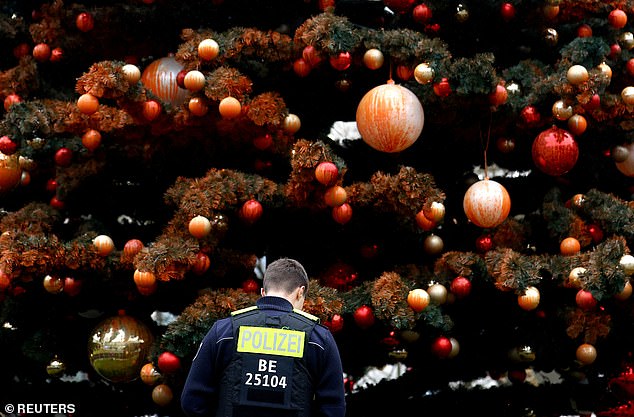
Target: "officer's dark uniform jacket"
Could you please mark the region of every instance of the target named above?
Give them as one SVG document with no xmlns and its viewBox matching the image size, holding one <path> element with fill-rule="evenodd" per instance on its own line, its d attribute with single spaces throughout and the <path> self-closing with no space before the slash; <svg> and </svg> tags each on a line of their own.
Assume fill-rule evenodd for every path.
<svg viewBox="0 0 634 417">
<path fill-rule="evenodd" d="M 329 330 L 318 324 L 316 318 L 301 312 L 294 312 L 291 303 L 281 297 L 261 297 L 255 306 L 235 313 L 231 317 L 217 321 L 205 337 L 194 360 L 181 397 L 181 406 L 187 416 L 258 417 L 343 417 L 345 413 L 345 400 L 342 384 L 343 374 L 338 349 Z"/>
</svg>

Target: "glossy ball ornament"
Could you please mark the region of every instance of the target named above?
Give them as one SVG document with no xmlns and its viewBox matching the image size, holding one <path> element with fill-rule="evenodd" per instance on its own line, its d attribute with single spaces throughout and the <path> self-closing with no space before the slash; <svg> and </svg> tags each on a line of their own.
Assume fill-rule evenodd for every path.
<svg viewBox="0 0 634 417">
<path fill-rule="evenodd" d="M 578 37 L 583 38 L 592 37 L 593 31 L 591 27 L 587 24 L 581 24 L 577 29 L 577 35 Z"/>
<path fill-rule="evenodd" d="M 226 119 L 232 119 L 240 115 L 242 110 L 241 104 L 235 97 L 228 96 L 220 101 L 218 109 L 221 116 Z"/>
<path fill-rule="evenodd" d="M 598 225 L 594 224 L 592 224 L 588 226 L 587 230 L 591 237 L 593 242 L 596 244 L 602 241 L 604 236 L 602 229 Z"/>
<path fill-rule="evenodd" d="M 508 21 L 512 20 L 515 16 L 516 11 L 515 6 L 511 3 L 506 2 L 501 4 L 500 9 L 500 13 L 504 21 L 508 22 Z"/>
<path fill-rule="evenodd" d="M 140 375 L 142 382 L 146 384 L 151 386 L 155 384 L 160 380 L 161 376 L 160 372 L 156 369 L 152 363 L 147 363 L 140 369 Z"/>
<path fill-rule="evenodd" d="M 149 271 L 144 271 L 136 269 L 133 274 L 133 278 L 135 283 L 137 287 L 151 287 L 155 285 L 156 281 L 156 276 L 153 272 Z"/>
<path fill-rule="evenodd" d="M 138 239 L 129 239 L 124 245 L 123 251 L 125 256 L 129 257 L 127 258 L 132 258 L 142 251 L 141 250 L 145 247 L 142 241 Z"/>
<path fill-rule="evenodd" d="M 242 290 L 247 293 L 257 294 L 260 290 L 260 286 L 256 280 L 252 278 L 251 278 L 244 280 L 241 286 Z"/>
<path fill-rule="evenodd" d="M 210 265 L 210 260 L 209 256 L 202 252 L 198 252 L 195 258 L 195 262 L 191 266 L 191 270 L 194 274 L 198 275 L 202 275 L 209 269 Z"/>
<path fill-rule="evenodd" d="M 577 348 L 576 353 L 576 358 L 581 364 L 586 365 L 590 365 L 596 360 L 597 354 L 596 348 L 592 345 L 587 343 L 583 343 Z"/>
<path fill-rule="evenodd" d="M 453 347 L 451 339 L 443 336 L 439 336 L 432 342 L 431 349 L 432 353 L 437 357 L 443 359 L 449 357 L 452 351 Z"/>
<path fill-rule="evenodd" d="M 501 137 L 496 140 L 496 148 L 502 153 L 506 154 L 511 153 L 515 149 L 516 143 L 515 139 L 511 138 L 503 137 Z"/>
<path fill-rule="evenodd" d="M 64 55 L 63 49 L 60 47 L 56 47 L 51 50 L 50 61 L 51 62 L 56 63 L 54 62 L 59 62 L 63 59 Z"/>
<path fill-rule="evenodd" d="M 12 139 L 5 135 L 1 137 L 0 138 L 0 152 L 5 155 L 10 156 L 8 155 L 13 155 L 16 151 L 18 145 Z"/>
<path fill-rule="evenodd" d="M 408 66 L 406 65 L 398 65 L 396 69 L 396 73 L 397 77 L 404 81 L 408 81 L 413 75 L 415 71 Z"/>
<path fill-rule="evenodd" d="M 373 48 L 368 50 L 364 53 L 363 60 L 365 66 L 369 69 L 374 70 L 378 69 L 382 67 L 384 62 L 384 56 L 382 52 L 375 48 Z"/>
<path fill-rule="evenodd" d="M 439 283 L 435 283 L 431 285 L 426 290 L 430 297 L 431 302 L 437 305 L 441 305 L 447 302 L 448 295 L 448 291 L 446 287 Z"/>
<path fill-rule="evenodd" d="M 563 129 L 554 126 L 541 132 L 534 141 L 532 147 L 532 157 L 536 167 L 546 174 L 553 176 L 560 176 L 571 170 L 576 164 L 579 154 L 579 149 L 577 143 L 571 133 Z"/>
<path fill-rule="evenodd" d="M 301 126 L 301 122 L 300 118 L 296 115 L 291 113 L 286 116 L 283 122 L 283 123 L 282 127 L 285 132 L 289 134 L 294 134 L 299 130 Z"/>
<path fill-rule="evenodd" d="M 432 16 L 432 11 L 426 4 L 422 3 L 415 6 L 412 12 L 412 17 L 414 21 L 420 24 L 424 24 L 431 20 Z"/>
<path fill-rule="evenodd" d="M 175 373 L 177 371 L 181 368 L 181 362 L 180 358 L 171 352 L 166 351 L 161 353 L 158 357 L 157 362 L 158 367 L 160 371 L 167 374 L 171 373 Z"/>
<path fill-rule="evenodd" d="M 215 40 L 211 39 L 203 39 L 199 44 L 197 49 L 199 57 L 204 60 L 209 61 L 214 59 L 218 56 L 219 52 L 219 45 Z"/>
<path fill-rule="evenodd" d="M 434 93 L 439 97 L 446 97 L 450 95 L 452 91 L 449 83 L 448 78 L 442 78 L 440 82 L 434 84 L 433 89 Z"/>
<path fill-rule="evenodd" d="M 489 96 L 489 100 L 490 104 L 494 106 L 498 106 L 506 103 L 508 96 L 508 92 L 504 84 L 498 84 L 493 92 Z"/>
<path fill-rule="evenodd" d="M 578 114 L 576 114 L 569 118 L 567 124 L 569 129 L 571 133 L 578 136 L 582 134 L 586 131 L 587 127 L 587 121 L 585 117 Z"/>
<path fill-rule="evenodd" d="M 423 108 L 416 95 L 409 90 L 392 82 L 374 88 L 364 95 L 357 108 L 356 119 L 358 129 L 365 143 L 378 151 L 391 153 L 399 152 L 408 148 L 417 140 L 422 131 L 424 123 L 424 115 Z"/>
<path fill-rule="evenodd" d="M 573 114 L 573 108 L 562 100 L 558 100 L 553 104 L 552 109 L 552 113 L 554 117 L 558 120 L 563 121 L 568 120 Z"/>
<path fill-rule="evenodd" d="M 334 184 L 337 180 L 339 173 L 337 166 L 333 163 L 328 161 L 320 162 L 315 169 L 315 177 L 319 183 L 328 186 Z"/>
<path fill-rule="evenodd" d="M 93 95 L 89 93 L 85 93 L 80 96 L 77 101 L 77 106 L 80 112 L 84 114 L 90 115 L 95 113 L 98 109 L 99 105 L 99 99 Z"/>
<path fill-rule="evenodd" d="M 366 329 L 372 326 L 375 322 L 375 317 L 373 312 L 371 308 L 366 305 L 362 305 L 355 310 L 353 314 L 353 318 L 356 324 L 362 329 Z"/>
<path fill-rule="evenodd" d="M 546 45 L 551 46 L 556 46 L 559 40 L 559 35 L 556 29 L 552 28 L 546 28 L 543 32 L 543 38 Z"/>
<path fill-rule="evenodd" d="M 77 296 L 80 292 L 83 285 L 81 280 L 76 279 L 72 277 L 65 277 L 64 282 L 63 289 L 64 293 L 71 297 Z"/>
<path fill-rule="evenodd" d="M 3 103 L 4 109 L 8 112 L 12 105 L 17 104 L 22 102 L 22 100 L 20 96 L 16 94 L 13 93 L 6 96 Z"/>
<path fill-rule="evenodd" d="M 135 65 L 133 64 L 127 64 L 121 67 L 121 69 L 127 82 L 130 84 L 136 84 L 141 78 L 141 72 L 139 68 Z"/>
<path fill-rule="evenodd" d="M 622 33 L 621 33 L 618 38 L 618 44 L 619 48 L 621 47 L 629 51 L 630 50 L 634 48 L 634 34 L 631 32 L 627 31 Z M 614 53 L 617 57 L 622 51 L 623 50 L 619 49 L 618 53 Z"/>
<path fill-rule="evenodd" d="M 434 201 L 430 205 L 423 208 L 424 216 L 436 223 L 440 223 L 444 219 L 445 213 L 445 207 L 443 203 Z"/>
<path fill-rule="evenodd" d="M 420 312 L 424 310 L 429 304 L 431 300 L 430 295 L 425 290 L 420 288 L 416 288 L 408 292 L 407 301 L 408 305 L 416 312 Z"/>
<path fill-rule="evenodd" d="M 630 298 L 632 294 L 633 290 L 632 286 L 629 280 L 625 282 L 625 283 L 622 290 L 614 296 L 617 300 L 622 301 L 624 301 Z"/>
<path fill-rule="evenodd" d="M 328 320 L 324 321 L 324 324 L 333 334 L 339 332 L 343 329 L 344 325 L 344 321 L 343 317 L 339 314 L 334 314 L 330 320 Z"/>
<path fill-rule="evenodd" d="M 510 197 L 507 191 L 502 185 L 495 181 L 485 179 L 477 182 L 470 186 L 465 194 L 463 202 L 463 209 L 468 219 L 477 226 L 484 228 L 490 228 L 495 227 L 503 222 L 507 217 L 510 211 L 511 203 Z"/>
<path fill-rule="evenodd" d="M 70 148 L 62 147 L 55 152 L 54 157 L 55 164 L 62 167 L 66 167 L 70 165 L 72 161 L 73 156 L 73 152 Z"/>
<path fill-rule="evenodd" d="M 523 123 L 528 127 L 533 127 L 538 125 L 541 121 L 541 115 L 535 106 L 527 106 L 522 109 L 520 113 L 520 117 Z"/>
<path fill-rule="evenodd" d="M 338 186 L 333 186 L 327 189 L 324 194 L 324 200 L 326 204 L 330 207 L 336 207 L 341 205 L 345 203 L 347 199 L 347 194 L 346 190 L 342 187 L 337 185 Z"/>
<path fill-rule="evenodd" d="M 460 3 L 456 6 L 455 13 L 455 18 L 458 23 L 464 23 L 469 19 L 470 15 L 470 13 L 468 9 L 464 4 Z"/>
<path fill-rule="evenodd" d="M 585 274 L 587 272 L 586 268 L 582 267 L 574 267 L 571 271 L 565 284 L 565 286 L 575 288 L 580 288 L 582 284 L 582 278 Z"/>
<path fill-rule="evenodd" d="M 154 61 L 146 67 L 141 76 L 141 81 L 145 87 L 149 89 L 152 93 L 162 101 L 176 107 L 184 103 L 188 95 L 188 91 L 179 87 L 176 81 L 177 75 L 183 68 L 181 64 L 177 62 L 173 56 L 169 56 Z"/>
<path fill-rule="evenodd" d="M 540 299 L 540 293 L 537 288 L 532 286 L 528 286 L 525 290 L 523 294 L 518 296 L 518 304 L 523 310 L 530 311 L 535 309 L 539 305 Z"/>
<path fill-rule="evenodd" d="M 88 129 L 82 136 L 82 143 L 85 148 L 92 152 L 96 150 L 99 146 L 101 142 L 102 136 L 101 138 L 101 134 L 98 130 L 92 129 Z"/>
<path fill-rule="evenodd" d="M 476 238 L 475 244 L 477 251 L 481 253 L 485 253 L 492 249 L 493 247 L 493 241 L 490 235 L 483 235 Z"/>
<path fill-rule="evenodd" d="M 188 229 L 191 235 L 198 239 L 201 239 L 207 236 L 211 231 L 212 226 L 210 220 L 206 217 L 198 215 L 193 218 L 189 221 Z"/>
<path fill-rule="evenodd" d="M 589 75 L 587 70 L 584 66 L 580 65 L 572 65 L 568 70 L 566 75 L 567 79 L 570 84 L 577 85 L 581 84 L 585 82 L 589 79 Z"/>
<path fill-rule="evenodd" d="M 261 204 L 258 200 L 254 199 L 250 199 L 243 204 L 239 212 L 239 216 L 241 220 L 248 224 L 252 224 L 259 220 L 263 213 L 263 208 Z"/>
<path fill-rule="evenodd" d="M 150 122 L 156 119 L 160 114 L 162 110 L 162 106 L 158 101 L 154 100 L 146 100 L 142 105 L 142 114 L 145 119 Z"/>
<path fill-rule="evenodd" d="M 262 135 L 256 136 L 253 140 L 253 144 L 257 149 L 261 150 L 265 150 L 269 148 L 272 144 L 273 142 L 273 138 L 271 134 L 267 133 Z"/>
<path fill-rule="evenodd" d="M 315 47 L 311 45 L 308 45 L 303 48 L 302 53 L 302 57 L 311 68 L 316 67 L 322 60 L 317 51 Z"/>
<path fill-rule="evenodd" d="M 206 115 L 208 111 L 208 107 L 206 102 L 204 98 L 198 97 L 192 97 L 188 103 L 188 108 L 191 114 L 195 115 L 200 117 Z"/>
<path fill-rule="evenodd" d="M 572 256 L 577 254 L 580 252 L 581 248 L 580 242 L 576 238 L 572 237 L 567 237 L 561 241 L 560 246 L 560 253 L 564 256 Z"/>
<path fill-rule="evenodd" d="M 591 292 L 581 289 L 577 293 L 575 299 L 577 305 L 580 309 L 585 310 L 592 310 L 597 306 L 598 302 Z"/>
<path fill-rule="evenodd" d="M 89 13 L 83 12 L 78 14 L 76 18 L 76 26 L 80 31 L 85 33 L 91 31 L 94 27 L 94 17 Z"/>
<path fill-rule="evenodd" d="M 117 316 L 105 319 L 94 328 L 88 339 L 88 350 L 90 363 L 94 370 L 103 378 L 114 383 L 128 382 L 136 379 L 151 350 L 154 338 L 148 327 L 140 321 L 122 313 Z"/>
<path fill-rule="evenodd" d="M 433 69 L 429 64 L 425 63 L 421 63 L 416 66 L 414 70 L 414 77 L 416 81 L 420 84 L 425 84 L 429 83 L 433 80 L 435 73 Z"/>
<path fill-rule="evenodd" d="M 64 361 L 55 356 L 49 363 L 46 367 L 47 374 L 52 377 L 61 377 L 64 373 L 66 369 L 66 365 L 65 365 Z"/>
<path fill-rule="evenodd" d="M 46 291 L 52 294 L 58 294 L 62 292 L 64 288 L 64 279 L 57 276 L 50 275 L 46 275 L 43 280 L 43 285 Z"/>
<path fill-rule="evenodd" d="M 621 29 L 626 26 L 627 22 L 627 16 L 626 12 L 620 9 L 615 9 L 610 12 L 608 16 L 608 22 L 612 27 L 617 29 Z"/>
<path fill-rule="evenodd" d="M 307 77 L 310 73 L 312 69 L 308 62 L 302 58 L 299 58 L 294 61 L 293 66 L 293 70 L 295 74 L 302 78 Z"/>
<path fill-rule="evenodd" d="M 172 402 L 173 398 L 173 393 L 171 388 L 166 384 L 160 384 L 155 386 L 153 390 L 151 395 L 154 402 L 159 406 L 164 407 L 168 405 Z"/>
<path fill-rule="evenodd" d="M 343 71 L 349 68 L 351 64 L 352 60 L 351 54 L 348 52 L 340 52 L 339 54 L 331 56 L 329 60 L 331 67 L 338 71 Z"/>
<path fill-rule="evenodd" d="M 623 101 L 626 105 L 634 105 L 634 87 L 632 86 L 626 86 L 621 92 L 621 97 Z"/>
<path fill-rule="evenodd" d="M 625 152 L 624 152 L 627 156 L 623 161 L 619 162 L 615 162 L 616 168 L 623 174 L 629 177 L 634 177 L 634 142 L 629 144 L 623 145 Z"/>
<path fill-rule="evenodd" d="M 106 235 L 99 235 L 94 238 L 92 242 L 96 249 L 98 254 L 103 257 L 107 256 L 112 253 L 115 248 L 114 242 L 113 242 L 112 238 Z"/>
<path fill-rule="evenodd" d="M 338 223 L 342 225 L 346 224 L 351 220 L 353 212 L 352 208 L 348 203 L 344 203 L 340 205 L 332 208 L 332 212 L 331 214 L 334 220 Z"/>
<path fill-rule="evenodd" d="M 629 254 L 624 254 L 619 261 L 619 265 L 623 270 L 624 273 L 628 276 L 632 276 L 634 273 L 634 256 L 633 256 Z"/>
<path fill-rule="evenodd" d="M 422 230 L 425 231 L 430 231 L 437 226 L 437 223 L 430 219 L 426 217 L 424 210 L 420 210 L 416 215 L 415 219 L 418 227 Z"/>
<path fill-rule="evenodd" d="M 426 254 L 433 256 L 439 255 L 443 251 L 444 245 L 443 239 L 434 234 L 430 234 L 430 235 L 426 237 L 423 243 L 424 250 Z"/>
<path fill-rule="evenodd" d="M 612 71 L 611 67 L 604 62 L 601 62 L 597 67 L 597 68 L 603 76 L 604 75 L 607 79 L 611 79 L 612 75 Z"/>
<path fill-rule="evenodd" d="M 40 43 L 34 46 L 32 54 L 35 60 L 39 62 L 44 62 L 48 61 L 51 55 L 51 49 L 49 45 L 45 43 Z"/>
<path fill-rule="evenodd" d="M 470 294 L 472 285 L 471 281 L 467 278 L 462 276 L 458 276 L 452 280 L 450 286 L 450 290 L 458 299 L 463 298 Z"/>
<path fill-rule="evenodd" d="M 205 85 L 205 77 L 203 73 L 197 70 L 192 70 L 187 72 L 183 80 L 183 83 L 186 89 L 192 92 L 196 92 L 201 90 Z"/>
</svg>

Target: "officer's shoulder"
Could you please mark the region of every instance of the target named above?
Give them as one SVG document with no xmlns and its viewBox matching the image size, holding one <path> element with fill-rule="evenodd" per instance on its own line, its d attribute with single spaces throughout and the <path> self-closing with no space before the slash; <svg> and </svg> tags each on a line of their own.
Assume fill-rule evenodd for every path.
<svg viewBox="0 0 634 417">
<path fill-rule="evenodd" d="M 321 322 L 320 321 L 320 319 L 318 317 L 303 311 L 298 309 L 293 309 L 293 312 L 308 319 L 317 323 Z"/>
<path fill-rule="evenodd" d="M 257 310 L 258 307 L 254 305 L 255 306 L 252 306 L 237 310 L 230 313 L 232 315 L 230 316 L 235 316 L 246 313 L 252 311 Z"/>
</svg>

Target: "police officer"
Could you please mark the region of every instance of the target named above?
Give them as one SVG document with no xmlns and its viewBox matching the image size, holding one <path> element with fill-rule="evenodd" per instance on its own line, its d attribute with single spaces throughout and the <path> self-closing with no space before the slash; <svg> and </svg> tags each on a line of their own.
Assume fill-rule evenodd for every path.
<svg viewBox="0 0 634 417">
<path fill-rule="evenodd" d="M 217 320 L 203 340 L 194 359 L 181 396 L 181 407 L 188 417 L 344 417 L 346 407 L 344 395 L 342 366 L 337 346 L 329 330 L 318 323 L 318 318 L 301 311 L 309 285 L 308 277 L 301 263 L 291 259 L 283 258 L 270 264 L 264 273 L 262 296 L 255 305 L 232 313 L 231 317 Z"/>
</svg>

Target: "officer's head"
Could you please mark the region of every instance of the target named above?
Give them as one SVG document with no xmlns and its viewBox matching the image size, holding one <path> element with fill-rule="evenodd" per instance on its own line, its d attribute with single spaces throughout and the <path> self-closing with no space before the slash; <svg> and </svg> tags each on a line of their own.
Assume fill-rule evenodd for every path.
<svg viewBox="0 0 634 417">
<path fill-rule="evenodd" d="M 291 302 L 295 308 L 302 309 L 309 284 L 308 276 L 303 266 L 295 260 L 287 258 L 281 258 L 269 264 L 265 272 L 263 282 L 262 295 L 273 296 L 279 296 L 285 298 Z"/>
</svg>

